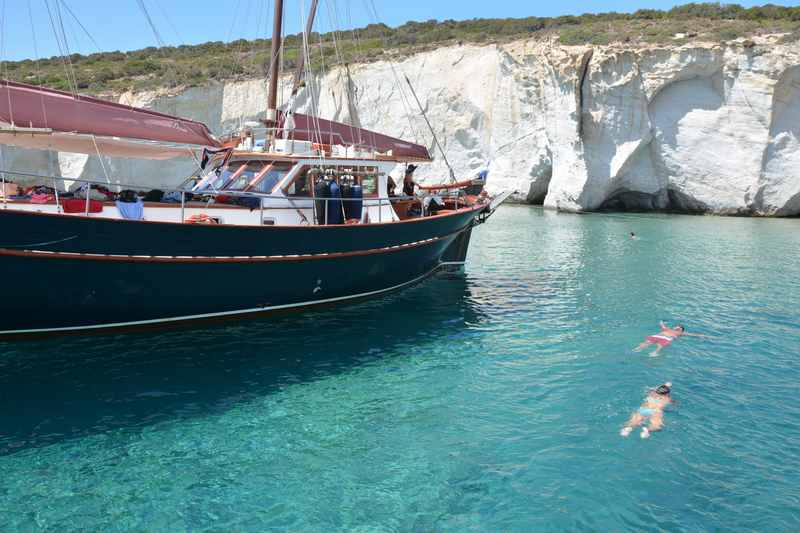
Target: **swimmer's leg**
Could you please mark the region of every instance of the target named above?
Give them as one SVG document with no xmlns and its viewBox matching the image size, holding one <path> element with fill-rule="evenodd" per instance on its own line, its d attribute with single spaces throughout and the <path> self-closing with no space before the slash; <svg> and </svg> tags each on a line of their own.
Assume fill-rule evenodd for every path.
<svg viewBox="0 0 800 533">
<path fill-rule="evenodd" d="M 646 347 L 654 343 L 650 342 L 651 341 L 644 341 L 635 348 L 634 349 L 635 352 L 639 352 L 640 351 Z"/>
<path fill-rule="evenodd" d="M 652 432 L 659 431 L 663 429 L 663 413 L 659 412 L 655 412 L 650 418 L 648 429 Z"/>
<path fill-rule="evenodd" d="M 620 434 L 621 436 L 626 437 L 632 432 L 634 428 L 640 426 L 644 421 L 644 417 L 636 410 L 631 416 L 625 426 L 621 429 Z"/>
<path fill-rule="evenodd" d="M 663 414 L 660 412 L 656 412 L 651 415 L 649 425 L 643 428 L 640 436 L 644 439 L 649 437 L 652 432 L 660 431 L 663 427 Z"/>
<path fill-rule="evenodd" d="M 654 357 L 658 356 L 663 347 L 665 347 L 659 344 L 653 352 L 651 352 L 650 357 Z"/>
</svg>

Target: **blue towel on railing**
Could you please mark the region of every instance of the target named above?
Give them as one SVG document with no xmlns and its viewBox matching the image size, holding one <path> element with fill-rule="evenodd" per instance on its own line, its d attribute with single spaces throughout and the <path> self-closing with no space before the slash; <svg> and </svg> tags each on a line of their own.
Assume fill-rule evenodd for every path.
<svg viewBox="0 0 800 533">
<path fill-rule="evenodd" d="M 179 203 L 181 202 L 181 193 L 178 191 L 171 191 L 164 194 L 162 198 L 162 202 Z"/>
<path fill-rule="evenodd" d="M 133 202 L 122 202 L 118 200 L 116 202 L 116 206 L 123 218 L 131 220 L 143 220 L 143 213 L 144 205 L 140 198 Z"/>
</svg>

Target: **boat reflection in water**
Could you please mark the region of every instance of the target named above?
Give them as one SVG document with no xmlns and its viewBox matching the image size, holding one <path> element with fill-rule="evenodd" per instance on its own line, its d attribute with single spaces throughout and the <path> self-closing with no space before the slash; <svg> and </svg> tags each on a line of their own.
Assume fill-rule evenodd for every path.
<svg viewBox="0 0 800 533">
<path fill-rule="evenodd" d="M 392 366 L 391 359 L 407 357 L 412 344 L 418 354 L 445 336 L 462 337 L 486 321 L 480 305 L 473 296 L 468 277 L 440 274 L 406 291 L 355 305 L 329 310 L 162 333 L 62 339 L 57 342 L 0 343 L 0 388 L 16 408 L 0 410 L 0 455 L 116 430 L 135 430 L 176 419 L 207 416 L 247 401 L 262 399 L 285 387 L 352 372 L 371 364 Z"/>
</svg>

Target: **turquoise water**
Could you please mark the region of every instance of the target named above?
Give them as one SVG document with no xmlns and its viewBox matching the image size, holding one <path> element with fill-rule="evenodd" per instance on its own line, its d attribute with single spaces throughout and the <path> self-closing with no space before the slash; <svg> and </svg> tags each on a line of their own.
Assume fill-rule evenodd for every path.
<svg viewBox="0 0 800 533">
<path fill-rule="evenodd" d="M 410 290 L 358 306 L 193 331 L 0 345 L 0 528 L 11 531 L 145 530 L 166 531 L 350 531 L 717 530 L 798 530 L 800 526 L 800 404 L 795 400 L 800 374 L 800 288 L 800 221 L 645 215 L 559 215 L 531 208 L 505 207 L 475 233 L 465 277 L 436 277 Z M 666 429 L 647 440 L 617 432 L 650 386 L 672 380 L 678 405 L 666 413 Z M 684 323 L 689 330 L 712 337 L 679 339 L 656 359 L 630 349 L 658 329 L 659 320 Z"/>
</svg>

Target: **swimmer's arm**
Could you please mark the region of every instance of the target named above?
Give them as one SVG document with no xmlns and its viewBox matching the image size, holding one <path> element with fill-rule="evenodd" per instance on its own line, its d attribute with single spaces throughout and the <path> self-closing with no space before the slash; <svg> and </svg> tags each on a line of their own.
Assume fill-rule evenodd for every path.
<svg viewBox="0 0 800 533">
<path fill-rule="evenodd" d="M 688 336 L 702 338 L 710 338 L 708 335 L 692 333 L 683 333 L 684 336 Z"/>
<path fill-rule="evenodd" d="M 670 329 L 665 322 L 661 321 L 660 320 L 659 324 L 661 328 L 662 331 Z"/>
</svg>

